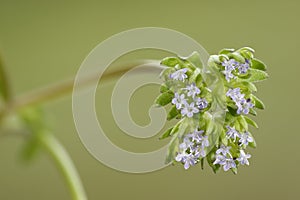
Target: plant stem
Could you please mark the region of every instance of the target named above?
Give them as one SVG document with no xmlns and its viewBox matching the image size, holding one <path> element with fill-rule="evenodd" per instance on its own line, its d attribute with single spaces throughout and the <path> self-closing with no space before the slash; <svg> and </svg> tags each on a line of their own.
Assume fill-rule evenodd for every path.
<svg viewBox="0 0 300 200">
<path fill-rule="evenodd" d="M 74 200 L 87 200 L 87 196 L 86 195 L 82 184 L 78 173 L 69 155 L 65 149 L 60 143 L 53 135 L 49 133 L 44 133 L 46 134 L 41 134 L 40 138 L 40 142 L 48 152 L 51 156 L 64 177 Z"/>
<path fill-rule="evenodd" d="M 5 110 L 0 111 L 0 116 L 7 112 L 12 112 L 23 108 L 27 106 L 33 105 L 45 102 L 72 92 L 74 84 L 74 79 L 72 79 L 57 84 L 48 86 L 29 92 L 18 97 L 9 104 L 5 109 Z M 128 64 L 120 69 L 107 73 L 102 76 L 101 80 L 107 80 L 121 75 L 132 69 L 138 65 L 145 64 L 150 61 L 139 61 L 134 63 Z M 80 83 L 80 86 L 83 87 L 95 82 L 99 80 L 99 76 L 97 74 L 93 74 L 89 77 L 88 77 Z"/>
<path fill-rule="evenodd" d="M 11 99 L 11 92 L 8 79 L 7 74 L 5 70 L 3 61 L 0 56 L 0 92 L 2 96 L 5 101 L 5 102 L 9 102 Z"/>
</svg>

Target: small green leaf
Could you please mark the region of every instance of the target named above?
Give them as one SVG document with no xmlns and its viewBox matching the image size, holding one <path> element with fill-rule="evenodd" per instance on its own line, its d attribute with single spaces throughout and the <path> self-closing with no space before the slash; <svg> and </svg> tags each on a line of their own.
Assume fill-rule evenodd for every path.
<svg viewBox="0 0 300 200">
<path fill-rule="evenodd" d="M 252 94 L 251 97 L 251 98 L 253 101 L 256 108 L 261 109 L 265 109 L 265 105 L 264 104 L 259 98 Z"/>
<path fill-rule="evenodd" d="M 200 77 L 201 70 L 198 68 L 196 68 L 196 69 L 190 77 L 189 79 L 190 83 L 197 83 L 197 79 L 199 75 Z"/>
<path fill-rule="evenodd" d="M 249 125 L 251 125 L 256 128 L 258 128 L 258 126 L 256 122 L 250 118 L 246 116 L 243 116 L 243 117 Z"/>
<path fill-rule="evenodd" d="M 181 58 L 188 61 L 197 69 L 198 68 L 202 68 L 202 62 L 200 56 L 200 54 L 199 53 L 195 51 L 196 52 L 194 52 L 189 56 L 185 58 Z"/>
<path fill-rule="evenodd" d="M 182 62 L 180 59 L 181 58 L 175 57 L 168 57 L 164 58 L 161 62 L 161 66 L 162 65 L 169 67 L 174 67 Z"/>
<path fill-rule="evenodd" d="M 171 136 L 171 134 L 173 127 L 170 128 L 166 131 L 165 131 L 161 137 L 159 139 L 161 140 L 167 138 Z"/>
<path fill-rule="evenodd" d="M 173 94 L 169 92 L 166 92 L 161 94 L 156 98 L 155 103 L 156 105 L 160 106 L 164 106 L 170 103 L 171 102 L 174 95 Z"/>
<path fill-rule="evenodd" d="M 245 63 L 245 58 L 242 56 L 237 52 L 234 52 L 228 55 L 233 58 L 237 61 L 243 63 Z"/>
<path fill-rule="evenodd" d="M 243 116 L 240 115 L 238 118 L 238 120 L 240 124 L 241 128 L 243 128 L 246 132 L 248 129 L 248 124 L 246 120 L 245 120 Z"/>
<path fill-rule="evenodd" d="M 218 54 L 229 54 L 234 52 L 235 50 L 236 49 L 225 48 L 221 50 Z"/>
<path fill-rule="evenodd" d="M 167 86 L 165 85 L 167 84 L 162 84 L 160 87 L 160 93 L 163 93 L 168 91 L 169 90 Z"/>
<path fill-rule="evenodd" d="M 201 169 L 204 170 L 204 158 L 202 158 L 201 160 L 200 158 Z"/>
<path fill-rule="evenodd" d="M 250 82 L 257 82 L 262 81 L 268 78 L 270 76 L 267 73 L 261 70 L 255 69 L 249 69 L 251 75 L 247 80 Z"/>
<path fill-rule="evenodd" d="M 253 138 L 253 142 L 249 143 L 249 146 L 253 148 L 256 148 L 257 146 L 256 142 L 254 138 L 250 132 L 248 132 L 250 137 Z"/>
<path fill-rule="evenodd" d="M 165 163 L 167 163 L 167 164 L 173 161 L 175 157 L 177 152 L 178 152 L 179 144 L 179 136 L 182 136 L 184 133 L 186 129 L 188 124 L 184 121 L 179 124 L 178 132 L 174 133 L 172 140 L 170 142 L 169 147 L 168 149 Z M 170 134 L 172 134 L 173 131 L 172 130 Z"/>
<path fill-rule="evenodd" d="M 175 105 L 173 105 L 169 112 L 167 116 L 167 120 L 170 120 L 176 117 L 179 113 Z"/>
<path fill-rule="evenodd" d="M 241 51 L 245 50 L 250 52 L 255 53 L 255 50 L 250 47 L 243 47 L 238 50 L 236 51 Z"/>
<path fill-rule="evenodd" d="M 257 112 L 252 108 L 251 107 L 249 113 L 254 116 L 257 116 Z"/>
<path fill-rule="evenodd" d="M 263 70 L 261 71 L 266 71 L 266 65 L 261 61 L 255 58 L 253 59 L 252 60 L 252 66 L 250 66 L 254 69 Z"/>
</svg>

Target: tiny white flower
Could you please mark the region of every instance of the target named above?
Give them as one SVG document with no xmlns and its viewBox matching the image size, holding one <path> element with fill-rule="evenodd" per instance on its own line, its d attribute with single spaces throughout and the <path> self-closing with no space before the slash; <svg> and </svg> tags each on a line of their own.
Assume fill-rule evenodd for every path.
<svg viewBox="0 0 300 200">
<path fill-rule="evenodd" d="M 191 138 L 192 141 L 198 143 L 200 143 L 202 140 L 202 136 L 204 132 L 203 130 L 199 130 L 198 132 L 197 128 L 195 131 L 187 135 L 187 137 Z"/>
<path fill-rule="evenodd" d="M 236 102 L 237 108 L 238 106 L 237 114 L 242 114 L 240 113 L 248 114 L 250 112 L 250 108 L 253 108 L 254 106 L 253 102 L 252 104 L 250 99 L 248 99 L 248 100 L 244 100 L 239 102 Z"/>
<path fill-rule="evenodd" d="M 216 155 L 216 159 L 213 164 L 216 165 L 217 164 L 224 165 L 225 163 L 226 157 L 224 155 L 218 154 Z"/>
<path fill-rule="evenodd" d="M 234 128 L 229 126 L 226 126 L 227 130 L 226 134 L 229 138 L 233 138 L 235 142 L 236 138 L 240 136 L 239 132 Z"/>
<path fill-rule="evenodd" d="M 231 147 L 229 146 L 221 145 L 221 147 L 215 152 L 218 154 L 223 154 L 225 157 L 227 154 L 231 155 L 230 152 Z"/>
<path fill-rule="evenodd" d="M 183 94 L 179 95 L 181 94 L 175 93 L 175 96 L 172 100 L 172 104 L 174 104 L 178 110 L 182 108 L 182 107 L 186 102 L 185 95 Z"/>
<path fill-rule="evenodd" d="M 193 102 L 190 104 L 186 103 L 182 110 L 181 111 L 182 116 L 186 116 L 190 118 L 194 116 L 193 115 L 199 112 L 199 109 L 195 107 L 194 102 Z"/>
<path fill-rule="evenodd" d="M 237 157 L 237 159 L 241 165 L 249 165 L 249 163 L 248 159 L 252 157 L 251 156 L 250 154 L 247 154 L 243 151 L 245 150 L 240 150 L 240 155 L 238 159 Z"/>
<path fill-rule="evenodd" d="M 192 84 L 187 86 L 185 89 L 188 90 L 187 96 L 190 96 L 194 98 L 196 95 L 200 94 L 201 91 L 200 90 L 195 84 L 195 83 Z"/>
<path fill-rule="evenodd" d="M 198 105 L 198 108 L 202 110 L 203 109 L 205 109 L 208 105 L 208 103 L 205 98 L 196 97 L 195 99 L 194 97 L 194 102 L 195 100 L 197 107 Z"/>
<path fill-rule="evenodd" d="M 189 70 L 186 68 L 182 69 L 176 71 L 170 75 L 170 78 L 175 80 L 184 81 L 188 76 L 187 77 L 186 72 Z"/>
<path fill-rule="evenodd" d="M 242 144 L 239 145 L 247 145 L 252 142 L 254 141 L 252 137 L 251 137 L 249 132 L 244 132 L 244 133 L 240 135 L 240 140 L 238 141 Z"/>
<path fill-rule="evenodd" d="M 223 167 L 224 171 L 227 171 L 232 168 L 236 168 L 236 164 L 234 160 L 231 158 L 226 158 L 225 160 L 225 164 L 224 162 Z"/>
<path fill-rule="evenodd" d="M 195 145 L 194 144 L 189 138 L 185 137 L 183 140 L 183 143 L 180 144 L 179 147 L 181 150 L 186 151 L 188 149 L 193 149 L 191 148 Z"/>
<path fill-rule="evenodd" d="M 187 170 L 190 166 L 194 166 L 197 162 L 197 160 L 198 158 L 191 153 L 187 154 L 186 152 L 184 152 L 177 154 L 177 155 L 175 159 L 177 162 L 181 162 L 184 163 L 184 168 Z"/>
</svg>

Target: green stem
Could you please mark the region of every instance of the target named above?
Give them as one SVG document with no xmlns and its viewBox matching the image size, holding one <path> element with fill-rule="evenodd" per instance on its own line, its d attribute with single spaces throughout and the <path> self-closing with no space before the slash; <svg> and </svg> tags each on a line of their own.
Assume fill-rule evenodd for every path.
<svg viewBox="0 0 300 200">
<path fill-rule="evenodd" d="M 9 83 L 6 72 L 4 66 L 3 60 L 2 60 L 0 56 L 0 92 L 2 96 L 5 101 L 5 102 L 9 102 L 11 99 L 11 93 L 9 85 Z"/>
<path fill-rule="evenodd" d="M 74 200 L 87 200 L 87 196 L 86 195 L 82 184 L 78 173 L 69 155 L 65 149 L 60 143 L 52 134 L 47 133 L 40 135 L 40 141 L 41 143 L 51 156 L 64 177 Z"/>
<path fill-rule="evenodd" d="M 17 110 L 21 109 L 27 106 L 43 103 L 45 102 L 59 97 L 72 92 L 74 84 L 74 79 L 69 80 L 45 87 L 29 92 L 18 97 L 7 106 L 4 110 L 0 111 L 0 117 L 8 112 L 13 112 Z M 121 75 L 132 69 L 138 65 L 145 64 L 150 61 L 144 60 L 146 61 L 138 61 L 134 63 L 128 64 L 119 69 L 118 70 L 103 74 L 101 80 L 108 80 Z M 82 87 L 86 86 L 99 80 L 99 76 L 97 74 L 93 74 L 81 82 L 80 85 Z"/>
</svg>

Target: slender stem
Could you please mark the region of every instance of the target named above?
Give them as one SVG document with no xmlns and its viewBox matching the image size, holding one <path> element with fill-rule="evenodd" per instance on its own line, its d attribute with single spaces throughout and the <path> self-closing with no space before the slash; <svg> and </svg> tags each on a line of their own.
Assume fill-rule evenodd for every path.
<svg viewBox="0 0 300 200">
<path fill-rule="evenodd" d="M 64 177 L 74 200 L 87 200 L 87 196 L 86 195 L 78 173 L 69 155 L 65 149 L 60 143 L 52 134 L 46 133 L 45 134 L 41 134 L 40 138 L 40 142 L 48 152 L 51 156 Z"/>
<path fill-rule="evenodd" d="M 0 56 L 0 91 L 3 98 L 6 102 L 9 102 L 11 99 L 11 92 L 8 79 L 7 74 L 5 70 L 3 61 Z"/>
<path fill-rule="evenodd" d="M 2 112 L 3 113 L 14 111 L 15 111 L 24 107 L 45 102 L 72 92 L 74 84 L 74 79 L 72 79 L 53 85 L 52 85 L 38 89 L 35 90 L 22 95 L 18 97 L 7 106 Z M 149 63 L 149 61 L 137 61 L 139 62 L 132 63 L 122 67 L 122 68 L 112 72 L 104 74 L 101 79 L 102 80 L 108 80 L 121 75 L 125 73 L 138 65 Z M 95 82 L 99 80 L 99 78 L 97 74 L 93 74 L 89 77 L 88 77 L 80 83 L 80 86 L 83 87 Z M 0 117 L 1 115 L 1 110 L 0 112 Z"/>
</svg>

